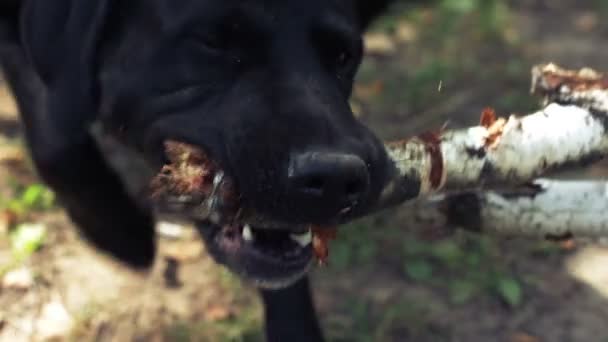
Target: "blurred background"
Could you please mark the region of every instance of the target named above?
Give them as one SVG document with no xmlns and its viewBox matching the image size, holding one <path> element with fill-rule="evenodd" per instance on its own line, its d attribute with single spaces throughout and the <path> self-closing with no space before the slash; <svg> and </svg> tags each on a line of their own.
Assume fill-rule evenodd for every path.
<svg viewBox="0 0 608 342">
<path fill-rule="evenodd" d="M 353 223 L 341 230 L 338 238 L 331 246 L 330 265 L 313 271 L 317 305 L 322 323 L 329 341 L 407 341 L 608 342 L 608 249 L 570 241 L 559 242 L 527 241 L 458 233 L 448 237 L 434 233 L 433 227 L 412 227 L 407 224 L 410 212 L 396 208 Z M 0 80 L 0 341 L 60 340 L 71 341 L 262 341 L 261 310 L 255 291 L 209 260 L 194 231 L 166 224 L 159 225 L 161 252 L 152 274 L 136 274 L 105 258 L 81 241 L 55 201 L 51 192 L 38 182 L 25 150 L 13 99 Z M 424 5 L 396 4 L 366 35 L 367 56 L 360 71 L 351 104 L 356 114 L 387 141 L 447 125 L 452 128 L 476 124 L 484 107 L 493 106 L 500 115 L 528 112 L 539 107 L 539 101 L 529 95 L 530 69 L 535 63 L 554 62 L 568 68 L 591 67 L 608 72 L 608 0 L 440 0 Z M 608 168 L 600 163 L 570 176 L 605 178 Z"/>
</svg>

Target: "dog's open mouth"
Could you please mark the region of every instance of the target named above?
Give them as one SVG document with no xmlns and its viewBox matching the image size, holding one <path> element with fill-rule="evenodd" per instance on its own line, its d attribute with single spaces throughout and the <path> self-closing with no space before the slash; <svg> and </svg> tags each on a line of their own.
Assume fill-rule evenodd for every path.
<svg viewBox="0 0 608 342">
<path fill-rule="evenodd" d="M 198 147 L 175 141 L 165 141 L 165 152 L 168 162 L 151 182 L 151 197 L 153 204 L 159 212 L 175 215 L 182 219 L 189 219 L 195 221 L 211 255 L 219 262 L 224 264 L 237 273 L 263 287 L 278 287 L 288 285 L 306 273 L 315 258 L 322 264 L 326 261 L 328 254 L 327 241 L 335 236 L 335 229 L 322 228 L 313 224 L 297 225 L 272 222 L 267 218 L 260 218 L 246 208 L 240 207 L 240 198 L 232 180 L 225 172 Z"/>
</svg>

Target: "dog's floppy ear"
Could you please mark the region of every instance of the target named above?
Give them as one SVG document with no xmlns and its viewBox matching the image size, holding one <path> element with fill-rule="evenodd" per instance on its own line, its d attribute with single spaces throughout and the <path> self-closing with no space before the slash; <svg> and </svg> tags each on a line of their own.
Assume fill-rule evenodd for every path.
<svg viewBox="0 0 608 342">
<path fill-rule="evenodd" d="M 35 84 L 43 83 L 45 96 L 41 96 L 41 106 L 20 111 L 32 157 L 41 177 L 53 190 L 72 220 L 87 239 L 102 250 L 133 266 L 144 268 L 150 266 L 154 259 L 155 251 L 154 220 L 148 209 L 141 207 L 131 199 L 118 174 L 111 168 L 90 132 L 90 125 L 98 114 L 99 91 L 98 76 L 100 48 L 112 4 L 119 0 L 22 0 L 24 3 L 20 19 L 20 41 L 25 57 L 20 66 L 24 69 L 32 69 Z"/>
<path fill-rule="evenodd" d="M 78 74 L 79 78 L 93 77 L 94 73 L 98 45 L 110 8 L 111 0 L 26 0 L 21 15 L 21 41 L 27 57 L 37 73 L 45 84 L 49 85 L 61 78 L 71 78 L 69 74 Z"/>
</svg>

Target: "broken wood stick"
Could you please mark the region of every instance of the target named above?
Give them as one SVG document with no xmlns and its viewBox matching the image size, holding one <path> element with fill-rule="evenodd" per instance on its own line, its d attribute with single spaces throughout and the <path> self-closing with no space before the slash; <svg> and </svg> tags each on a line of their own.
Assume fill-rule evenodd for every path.
<svg viewBox="0 0 608 342">
<path fill-rule="evenodd" d="M 422 225 L 426 219 L 447 226 L 456 226 L 471 231 L 554 238 L 581 237 L 585 238 L 608 237 L 608 182 L 596 181 L 561 181 L 535 178 L 548 171 L 572 167 L 582 167 L 608 154 L 608 79 L 606 75 L 587 68 L 576 71 L 562 69 L 553 64 L 537 65 L 532 70 L 532 93 L 544 97 L 545 109 L 525 116 L 511 116 L 507 119 L 497 118 L 492 110 L 484 109 L 479 126 L 459 130 L 428 133 L 403 141 L 387 145 L 387 150 L 394 163 L 396 176 L 387 186 L 378 204 L 380 208 L 422 198 L 413 204 L 424 215 L 412 215 L 413 224 Z"/>
<path fill-rule="evenodd" d="M 491 109 L 486 109 L 482 114 L 480 125 L 464 129 L 426 133 L 406 140 L 387 144 L 387 151 L 395 166 L 395 176 L 385 189 L 380 206 L 390 205 L 441 191 L 464 190 L 474 187 L 512 186 L 522 184 L 549 171 L 572 167 L 582 167 L 605 156 L 608 152 L 608 81 L 600 74 L 589 69 L 577 73 L 560 69 L 552 64 L 533 68 L 533 92 L 553 101 L 540 111 L 524 116 L 511 115 L 508 119 L 498 118 Z"/>
<path fill-rule="evenodd" d="M 407 216 L 406 226 L 437 227 L 452 229 L 458 228 L 479 233 L 494 233 L 507 235 L 537 237 L 557 240 L 575 237 L 593 238 L 608 237 L 608 181 L 560 181 L 545 179 L 538 179 L 524 187 L 512 190 L 471 191 L 449 194 L 440 194 L 413 202 L 403 209 L 412 214 Z"/>
</svg>

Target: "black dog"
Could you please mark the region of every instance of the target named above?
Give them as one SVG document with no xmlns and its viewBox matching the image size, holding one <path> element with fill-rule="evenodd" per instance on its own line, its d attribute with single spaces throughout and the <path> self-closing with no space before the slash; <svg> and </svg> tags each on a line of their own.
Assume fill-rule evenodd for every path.
<svg viewBox="0 0 608 342">
<path fill-rule="evenodd" d="M 236 184 L 244 205 L 264 215 L 292 223 L 287 227 L 246 227 L 256 240 L 224 235 L 221 227 L 210 222 L 197 223 L 213 258 L 260 286 L 265 306 L 267 338 L 274 341 L 322 341 L 305 274 L 312 259 L 311 245 L 295 243 L 294 236 L 306 239 L 306 233 L 300 230 L 303 224 L 327 224 L 361 214 L 376 200 L 387 178 L 387 160 L 382 143 L 352 116 L 348 103 L 354 76 L 362 56 L 361 32 L 389 1 L 363 0 L 183 0 L 179 1 L 163 0 L 4 0 L 0 5 L 0 55 L 4 72 L 17 98 L 33 160 L 43 180 L 51 186 L 74 222 L 94 245 L 135 267 L 147 267 L 153 259 L 155 248 L 152 212 L 130 198 L 116 174 L 106 162 L 90 132 L 92 122 L 101 122 L 106 131 L 141 153 L 156 170 L 165 162 L 163 143 L 168 138 L 201 146 Z"/>
</svg>

